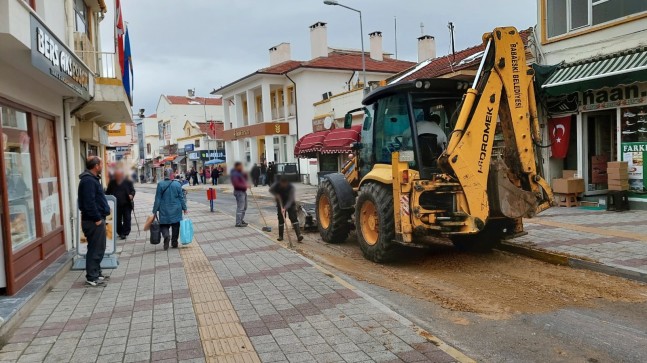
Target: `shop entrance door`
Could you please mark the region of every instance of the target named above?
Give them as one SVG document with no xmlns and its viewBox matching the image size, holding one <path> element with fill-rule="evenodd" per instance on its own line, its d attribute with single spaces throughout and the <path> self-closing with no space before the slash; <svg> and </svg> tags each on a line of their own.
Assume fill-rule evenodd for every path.
<svg viewBox="0 0 647 363">
<path fill-rule="evenodd" d="M 617 114 L 616 109 L 612 110 L 588 113 L 583 115 L 583 154 L 584 177 L 586 185 L 587 195 L 605 194 L 608 188 L 607 179 L 607 162 L 617 160 Z"/>
</svg>

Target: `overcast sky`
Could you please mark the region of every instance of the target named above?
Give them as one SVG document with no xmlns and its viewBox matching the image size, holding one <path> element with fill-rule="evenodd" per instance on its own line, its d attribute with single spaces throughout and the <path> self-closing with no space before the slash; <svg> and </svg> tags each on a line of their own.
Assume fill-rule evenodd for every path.
<svg viewBox="0 0 647 363">
<path fill-rule="evenodd" d="M 291 43 L 292 59 L 310 60 L 309 25 L 319 21 L 328 22 L 328 46 L 360 49 L 358 14 L 340 7 L 323 5 L 322 0 L 121 0 L 123 16 L 128 23 L 134 64 L 134 111 L 144 107 L 147 114 L 154 113 L 160 94 L 185 95 L 188 88 L 195 88 L 197 96 L 208 96 L 212 90 L 269 65 L 268 48 L 283 42 Z M 478 44 L 482 34 L 497 26 L 513 25 L 522 30 L 536 24 L 536 0 L 339 0 L 347 5 L 362 10 L 366 49 L 368 50 L 368 33 L 379 30 L 383 32 L 384 50 L 394 54 L 394 16 L 397 17 L 398 59 L 417 61 L 417 37 L 421 35 L 420 23 L 424 23 L 424 33 L 435 36 L 438 56 L 449 53 L 449 32 L 446 24 L 451 20 L 455 27 L 456 50 Z M 103 50 L 113 50 L 114 0 L 106 0 L 109 10 L 102 24 Z"/>
</svg>

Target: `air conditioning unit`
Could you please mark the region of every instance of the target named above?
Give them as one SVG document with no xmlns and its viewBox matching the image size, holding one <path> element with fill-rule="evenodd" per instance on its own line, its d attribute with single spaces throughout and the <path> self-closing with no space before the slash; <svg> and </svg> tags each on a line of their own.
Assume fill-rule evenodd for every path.
<svg viewBox="0 0 647 363">
<path fill-rule="evenodd" d="M 323 100 L 328 100 L 331 96 L 332 98 L 332 92 L 329 91 L 323 94 L 322 95 Z"/>
</svg>

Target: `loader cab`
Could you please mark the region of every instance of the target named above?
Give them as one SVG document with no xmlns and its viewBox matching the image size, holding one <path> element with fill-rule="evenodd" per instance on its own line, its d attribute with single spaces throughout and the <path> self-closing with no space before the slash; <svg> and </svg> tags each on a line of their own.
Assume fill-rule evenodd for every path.
<svg viewBox="0 0 647 363">
<path fill-rule="evenodd" d="M 433 79 L 400 83 L 380 88 L 367 95 L 363 102 L 365 114 L 361 131 L 360 166 L 360 178 L 370 172 L 374 164 L 391 164 L 391 154 L 396 151 L 400 152 L 401 160 L 407 160 L 409 168 L 420 171 L 421 178 L 428 179 L 438 172 L 437 159 L 447 145 L 448 138 L 453 127 L 451 120 L 468 85 L 464 82 L 442 79 Z"/>
</svg>

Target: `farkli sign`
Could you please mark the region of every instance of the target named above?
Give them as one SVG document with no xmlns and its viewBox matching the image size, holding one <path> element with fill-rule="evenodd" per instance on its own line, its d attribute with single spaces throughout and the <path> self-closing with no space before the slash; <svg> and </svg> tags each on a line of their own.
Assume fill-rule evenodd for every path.
<svg viewBox="0 0 647 363">
<path fill-rule="evenodd" d="M 31 55 L 32 65 L 52 77 L 65 84 L 81 97 L 86 100 L 90 100 L 90 91 L 93 84 L 93 77 L 89 69 L 77 57 L 74 53 L 70 50 L 43 24 L 32 14 L 30 17 L 31 33 Z"/>
</svg>

